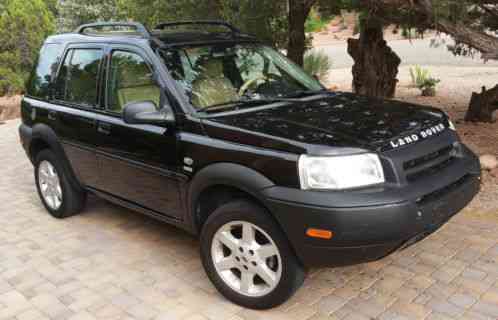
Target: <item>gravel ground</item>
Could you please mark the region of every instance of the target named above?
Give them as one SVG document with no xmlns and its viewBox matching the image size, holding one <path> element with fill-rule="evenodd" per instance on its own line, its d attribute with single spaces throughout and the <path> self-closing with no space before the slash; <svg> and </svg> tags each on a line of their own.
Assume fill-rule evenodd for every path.
<svg viewBox="0 0 498 320">
<path fill-rule="evenodd" d="M 428 67 L 433 75 L 442 80 L 438 87 L 438 93 L 436 97 L 421 97 L 418 89 L 412 87 L 409 72 L 409 66 L 400 67 L 397 95 L 395 99 L 426 105 L 434 106 L 442 109 L 448 113 L 455 123 L 462 140 L 478 155 L 491 154 L 498 157 L 498 123 L 488 124 L 481 123 L 477 124 L 465 123 L 463 120 L 473 91 L 480 91 L 482 86 L 493 87 L 498 83 L 498 67 L 472 67 L 434 66 Z M 471 203 L 470 208 L 482 213 L 496 212 L 498 208 L 498 178 L 493 176 L 488 172 L 483 172 L 483 181 L 482 190 L 478 197 Z M 352 74 L 350 68 L 332 70 L 327 81 L 328 86 L 341 91 L 351 91 Z"/>
</svg>

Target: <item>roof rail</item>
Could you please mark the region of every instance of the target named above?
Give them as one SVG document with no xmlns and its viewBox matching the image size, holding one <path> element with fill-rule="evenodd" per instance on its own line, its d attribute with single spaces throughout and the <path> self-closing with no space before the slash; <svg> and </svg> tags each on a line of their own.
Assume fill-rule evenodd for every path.
<svg viewBox="0 0 498 320">
<path fill-rule="evenodd" d="M 151 38 L 151 34 L 143 24 L 134 22 L 99 22 L 95 23 L 85 24 L 78 27 L 75 31 L 77 33 L 82 34 L 86 34 L 83 32 L 87 29 L 92 28 L 99 29 L 97 28 L 108 27 L 129 27 L 135 29 L 137 33 L 141 34 L 144 38 L 149 39 Z"/>
<path fill-rule="evenodd" d="M 221 26 L 226 28 L 229 29 L 232 34 L 240 34 L 241 32 L 239 29 L 228 23 L 224 21 L 216 20 L 193 20 L 191 21 L 181 21 L 175 22 L 161 23 L 155 26 L 153 30 L 162 30 L 169 27 L 174 27 L 188 25 L 202 25 Z"/>
</svg>

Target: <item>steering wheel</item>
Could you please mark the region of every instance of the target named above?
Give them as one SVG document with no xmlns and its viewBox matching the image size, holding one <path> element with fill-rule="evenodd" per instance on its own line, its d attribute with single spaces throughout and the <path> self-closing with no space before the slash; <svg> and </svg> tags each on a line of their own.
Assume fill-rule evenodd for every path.
<svg viewBox="0 0 498 320">
<path fill-rule="evenodd" d="M 279 80 L 279 76 L 271 73 L 267 74 L 269 75 L 259 75 L 253 78 L 248 80 L 240 87 L 239 91 L 239 95 L 242 96 L 258 81 L 260 80 L 264 80 L 266 81 L 272 79 Z"/>
</svg>

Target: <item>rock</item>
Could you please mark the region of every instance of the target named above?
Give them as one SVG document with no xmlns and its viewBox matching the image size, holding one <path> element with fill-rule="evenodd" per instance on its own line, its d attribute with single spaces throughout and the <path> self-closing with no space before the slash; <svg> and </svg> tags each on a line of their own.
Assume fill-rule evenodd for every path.
<svg viewBox="0 0 498 320">
<path fill-rule="evenodd" d="M 482 169 L 490 171 L 497 168 L 498 166 L 498 161 L 496 157 L 492 155 L 483 155 L 480 157 L 480 161 Z"/>
<path fill-rule="evenodd" d="M 494 178 L 498 178 L 498 168 L 496 168 L 490 171 L 490 175 L 494 177 Z"/>
</svg>

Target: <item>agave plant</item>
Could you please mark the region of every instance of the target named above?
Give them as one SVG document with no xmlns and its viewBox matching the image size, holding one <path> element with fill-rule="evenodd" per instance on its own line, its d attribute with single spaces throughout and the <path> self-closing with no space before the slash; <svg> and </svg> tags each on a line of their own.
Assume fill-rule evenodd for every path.
<svg viewBox="0 0 498 320">
<path fill-rule="evenodd" d="M 321 81 L 325 81 L 332 67 L 332 61 L 326 53 L 322 51 L 310 51 L 305 55 L 303 69 L 310 75 L 316 77 Z"/>
<path fill-rule="evenodd" d="M 410 68 L 410 74 L 412 82 L 412 86 L 417 88 L 421 90 L 422 96 L 436 96 L 436 86 L 441 80 L 433 77 L 428 69 L 425 69 L 419 66 L 414 67 Z"/>
</svg>

